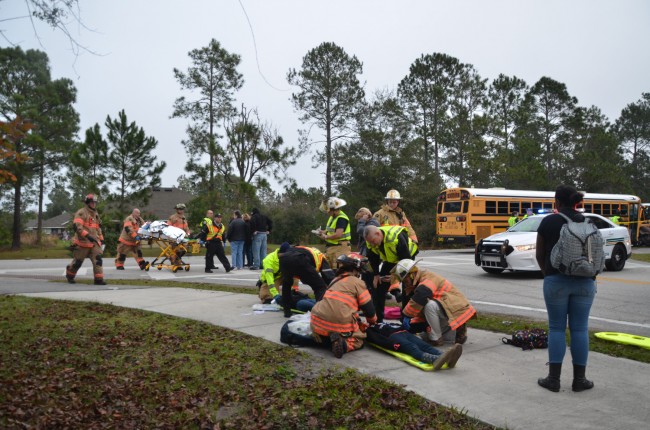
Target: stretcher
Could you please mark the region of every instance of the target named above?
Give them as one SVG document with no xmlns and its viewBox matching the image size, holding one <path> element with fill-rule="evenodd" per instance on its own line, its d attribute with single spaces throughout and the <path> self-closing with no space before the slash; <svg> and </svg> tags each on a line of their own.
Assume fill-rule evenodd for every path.
<svg viewBox="0 0 650 430">
<path fill-rule="evenodd" d="M 161 250 L 160 255 L 144 268 L 147 272 L 152 266 L 161 271 L 163 268 L 170 269 L 174 274 L 179 270 L 190 271 L 190 264 L 183 261 L 182 257 L 189 253 L 195 254 L 200 252 L 200 246 L 197 240 L 189 240 L 185 238 L 185 232 L 179 228 L 167 225 L 166 221 L 155 221 L 144 225 L 137 231 L 142 240 L 147 240 L 151 242 L 155 242 Z"/>
<path fill-rule="evenodd" d="M 416 359 L 409 355 L 396 351 L 387 349 L 380 346 L 374 343 L 368 342 L 368 344 L 397 358 L 411 365 L 419 368 L 425 371 L 433 371 L 434 364 L 430 363 L 425 363 Z M 446 362 L 440 369 L 447 369 L 448 367 Z"/>
</svg>

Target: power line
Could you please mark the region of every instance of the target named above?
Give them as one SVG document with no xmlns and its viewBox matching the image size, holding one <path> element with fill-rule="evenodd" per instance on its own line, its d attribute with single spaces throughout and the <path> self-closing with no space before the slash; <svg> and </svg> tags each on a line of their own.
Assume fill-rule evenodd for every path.
<svg viewBox="0 0 650 430">
<path fill-rule="evenodd" d="M 241 0 L 238 0 L 239 3 L 245 16 L 249 26 L 253 41 L 255 53 L 256 62 L 258 71 L 260 75 L 266 83 L 270 87 L 278 91 L 285 92 L 291 89 L 280 89 L 271 84 L 264 75 L 261 70 L 258 57 L 258 53 L 257 48 L 255 36 L 252 25 L 249 18 L 247 13 Z"/>
</svg>

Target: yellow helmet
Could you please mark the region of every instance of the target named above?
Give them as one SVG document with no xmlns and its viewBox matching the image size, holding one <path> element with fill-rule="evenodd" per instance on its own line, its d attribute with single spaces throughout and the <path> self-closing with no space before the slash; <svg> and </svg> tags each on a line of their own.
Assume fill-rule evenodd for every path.
<svg viewBox="0 0 650 430">
<path fill-rule="evenodd" d="M 400 193 L 396 190 L 392 189 L 387 192 L 385 199 L 386 200 L 401 200 L 401 198 Z"/>
</svg>

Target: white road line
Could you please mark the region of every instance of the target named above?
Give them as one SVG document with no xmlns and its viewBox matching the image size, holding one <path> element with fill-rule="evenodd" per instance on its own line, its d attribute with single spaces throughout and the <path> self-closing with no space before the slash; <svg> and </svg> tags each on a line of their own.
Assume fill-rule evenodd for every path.
<svg viewBox="0 0 650 430">
<path fill-rule="evenodd" d="M 546 309 L 534 308 L 530 307 L 489 302 L 477 301 L 471 300 L 472 303 L 515 309 L 546 313 Z M 606 322 L 623 325 L 645 328 L 650 328 L 650 324 L 636 323 L 610 319 L 598 317 L 590 316 L 589 319 L 599 321 Z"/>
</svg>

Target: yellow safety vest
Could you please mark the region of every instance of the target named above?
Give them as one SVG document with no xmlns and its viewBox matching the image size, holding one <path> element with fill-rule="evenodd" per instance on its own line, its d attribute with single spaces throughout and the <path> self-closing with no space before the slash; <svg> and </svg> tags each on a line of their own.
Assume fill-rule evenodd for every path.
<svg viewBox="0 0 650 430">
<path fill-rule="evenodd" d="M 322 263 L 325 257 L 317 248 L 298 246 L 294 247 L 296 248 L 300 248 L 305 249 L 311 252 L 312 256 L 313 256 L 316 267 L 316 272 L 320 272 L 322 265 Z"/>
<path fill-rule="evenodd" d="M 346 228 L 342 237 L 334 240 L 326 240 L 326 243 L 330 245 L 338 245 L 340 242 L 351 241 L 350 224 L 349 219 L 347 215 L 341 210 L 336 218 L 330 217 L 326 226 L 326 231 L 329 235 L 334 234 L 336 230 L 337 221 L 340 217 L 348 221 Z"/>
<path fill-rule="evenodd" d="M 206 237 L 206 241 L 209 241 L 213 239 L 217 233 L 217 231 L 211 219 L 207 217 L 203 220 L 204 223 L 207 227 L 208 231 Z"/>
<path fill-rule="evenodd" d="M 368 248 L 380 256 L 381 260 L 390 263 L 396 263 L 400 260 L 397 255 L 398 235 L 403 231 L 408 229 L 404 227 L 398 226 L 383 226 L 378 228 L 383 232 L 383 250 L 381 246 L 372 246 L 370 243 L 366 242 Z M 409 252 L 410 256 L 414 256 L 418 249 L 417 244 L 409 238 L 408 239 Z"/>
</svg>

